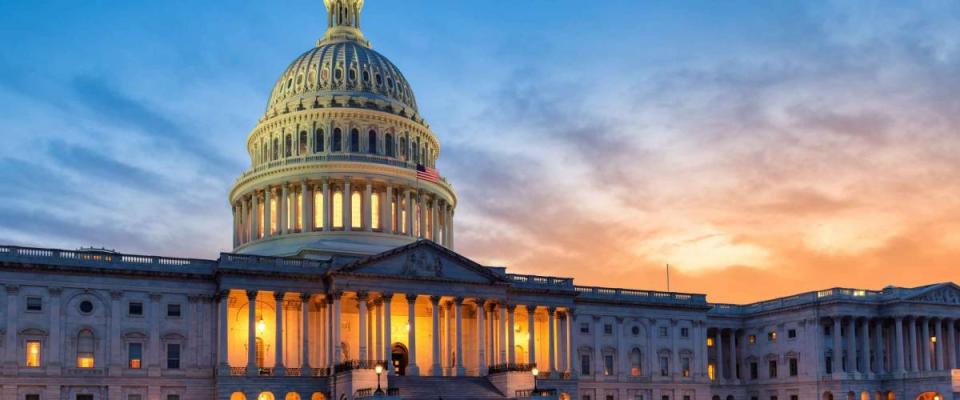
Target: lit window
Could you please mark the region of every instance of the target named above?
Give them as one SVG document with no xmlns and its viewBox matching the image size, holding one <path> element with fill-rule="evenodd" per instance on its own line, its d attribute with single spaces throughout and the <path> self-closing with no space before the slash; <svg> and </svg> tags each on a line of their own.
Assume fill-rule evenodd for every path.
<svg viewBox="0 0 960 400">
<path fill-rule="evenodd" d="M 768 332 L 768 341 L 773 342 L 775 342 L 777 338 L 777 334 L 776 331 L 770 331 L 772 332 Z"/>
<path fill-rule="evenodd" d="M 613 355 L 604 355 L 604 375 L 607 376 L 613 375 L 614 371 L 614 359 Z"/>
<path fill-rule="evenodd" d="M 332 204 L 333 208 L 333 228 L 343 228 L 343 196 L 342 192 L 338 191 L 333 194 L 333 200 Z"/>
<path fill-rule="evenodd" d="M 399 224 L 400 228 L 399 231 L 403 233 L 408 233 L 407 220 L 407 208 L 406 204 L 407 204 L 405 200 L 401 200 L 402 202 L 400 205 L 400 219 Z"/>
<path fill-rule="evenodd" d="M 380 229 L 380 193 L 374 192 L 371 196 L 371 229 Z"/>
<path fill-rule="evenodd" d="M 690 377 L 690 358 L 688 357 L 682 357 L 681 360 L 681 365 L 682 373 L 683 377 Z"/>
<path fill-rule="evenodd" d="M 318 229 L 323 228 L 324 224 L 324 204 L 323 193 L 320 191 L 314 193 L 314 227 Z"/>
<path fill-rule="evenodd" d="M 714 345 L 714 339 L 711 337 L 709 337 L 706 339 L 706 343 L 708 347 L 713 347 Z"/>
<path fill-rule="evenodd" d="M 275 234 L 277 231 L 278 220 L 277 222 L 278 211 L 277 207 L 278 203 L 277 200 L 277 196 L 271 196 L 270 201 L 270 231 L 269 229 L 271 235 Z"/>
<path fill-rule="evenodd" d="M 298 193 L 294 196 L 296 196 L 296 215 L 294 223 L 295 228 L 299 231 L 303 230 L 302 224 L 302 220 L 301 216 L 303 215 L 303 193 Z"/>
<path fill-rule="evenodd" d="M 633 349 L 630 356 L 631 370 L 631 376 L 640 376 L 642 373 L 642 366 L 641 362 L 642 358 L 642 355 L 639 349 Z"/>
<path fill-rule="evenodd" d="M 359 191 L 354 191 L 351 195 L 351 227 L 356 229 L 362 228 L 362 197 Z"/>
<path fill-rule="evenodd" d="M 26 367 L 35 368 L 40 367 L 41 353 L 41 344 L 39 340 L 28 340 L 26 343 Z"/>
<path fill-rule="evenodd" d="M 77 349 L 77 368 L 94 368 L 94 337 L 92 332 L 88 330 L 83 330 L 78 334 Z"/>
<path fill-rule="evenodd" d="M 709 380 L 714 381 L 716 380 L 716 368 L 715 364 L 711 363 L 707 365 L 708 369 L 708 376 Z"/>
<path fill-rule="evenodd" d="M 259 202 L 256 214 L 256 219 L 257 223 L 255 225 L 257 226 L 257 230 L 256 234 L 257 238 L 262 238 L 264 234 L 264 228 L 262 222 L 264 218 L 265 209 L 265 205 L 263 202 Z"/>
<path fill-rule="evenodd" d="M 751 344 L 755 344 L 756 342 L 756 335 L 748 335 L 748 343 Z"/>
<path fill-rule="evenodd" d="M 142 343 L 128 343 L 128 364 L 129 368 L 134 369 L 140 369 L 142 361 Z"/>
</svg>

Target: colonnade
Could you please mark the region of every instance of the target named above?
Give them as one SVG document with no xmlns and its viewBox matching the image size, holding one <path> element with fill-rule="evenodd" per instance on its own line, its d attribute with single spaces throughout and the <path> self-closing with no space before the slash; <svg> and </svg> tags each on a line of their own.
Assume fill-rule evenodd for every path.
<svg viewBox="0 0 960 400">
<path fill-rule="evenodd" d="M 305 180 L 276 185 L 269 185 L 242 195 L 232 206 L 234 221 L 234 247 L 259 240 L 284 235 L 311 232 L 352 231 L 379 232 L 433 240 L 448 248 L 453 248 L 453 224 L 454 206 L 441 196 L 411 186 L 397 185 L 365 179 L 357 179 L 346 176 L 338 179 L 324 179 L 320 181 Z"/>
<path fill-rule="evenodd" d="M 395 329 L 408 328 L 405 346 L 408 361 L 404 371 L 408 375 L 454 376 L 485 375 L 492 369 L 501 370 L 538 367 L 545 374 L 570 371 L 570 310 L 547 306 L 509 304 L 501 300 L 407 293 L 403 294 L 364 292 L 335 292 L 322 294 L 271 292 L 277 303 L 275 321 L 275 349 L 284 349 L 283 338 L 288 336 L 284 330 L 282 302 L 292 296 L 299 301 L 303 321 L 310 321 L 309 314 L 311 307 L 319 312 L 320 317 L 315 320 L 316 327 L 311 330 L 309 322 L 299 325 L 302 355 L 300 365 L 286 365 L 283 350 L 276 351 L 272 369 L 258 364 L 257 346 L 247 345 L 246 367 L 229 366 L 228 301 L 231 292 L 225 290 L 219 294 L 219 334 L 218 361 L 222 374 L 245 375 L 325 375 L 337 370 L 340 365 L 370 369 L 377 363 L 385 363 L 389 373 L 397 373 L 391 359 L 395 343 L 391 340 Z M 256 298 L 264 292 L 246 289 L 247 307 L 247 343 L 256 343 L 258 335 Z M 418 302 L 427 302 L 431 324 L 418 329 L 430 329 L 431 342 L 418 349 L 416 307 Z M 526 313 L 526 359 L 521 360 L 516 352 L 518 328 L 515 320 L 517 309 Z M 344 338 L 343 306 L 356 306 L 359 313 L 357 329 L 349 331 L 357 337 Z M 395 295 L 406 301 L 406 327 L 398 327 L 392 320 Z M 537 347 L 536 316 L 545 317 L 548 340 L 539 351 Z M 469 348 L 477 352 L 470 357 L 477 361 L 468 367 L 464 362 L 465 340 L 468 336 L 477 343 Z M 432 361 L 428 371 L 420 371 L 417 361 L 418 356 L 429 354 Z M 321 346 L 319 359 L 311 359 L 311 346 Z M 538 365 L 538 351 L 547 352 L 545 365 Z M 350 348 L 358 348 L 357 354 L 347 354 Z M 347 348 L 347 340 L 356 346 Z"/>
<path fill-rule="evenodd" d="M 829 358 L 831 364 L 829 370 L 834 373 L 840 372 L 865 374 L 876 373 L 895 373 L 940 371 L 959 368 L 958 361 L 960 357 L 958 319 L 907 315 L 888 318 L 875 318 L 859 316 L 838 316 L 831 318 L 828 323 L 823 325 L 824 329 L 829 328 L 832 333 L 832 351 Z"/>
</svg>

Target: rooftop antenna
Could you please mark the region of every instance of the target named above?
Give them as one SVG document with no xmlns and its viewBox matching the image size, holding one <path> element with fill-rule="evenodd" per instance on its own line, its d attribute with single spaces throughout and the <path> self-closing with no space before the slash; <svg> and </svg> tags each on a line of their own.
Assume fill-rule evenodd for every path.
<svg viewBox="0 0 960 400">
<path fill-rule="evenodd" d="M 670 266 L 668 262 L 666 265 L 666 276 L 667 292 L 670 292 Z"/>
</svg>

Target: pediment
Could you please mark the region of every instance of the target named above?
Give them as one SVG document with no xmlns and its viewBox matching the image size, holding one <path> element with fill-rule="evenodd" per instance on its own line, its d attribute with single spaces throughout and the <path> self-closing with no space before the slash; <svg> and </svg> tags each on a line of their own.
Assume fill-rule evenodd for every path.
<svg viewBox="0 0 960 400">
<path fill-rule="evenodd" d="M 481 265 L 430 241 L 421 240 L 411 244 L 393 249 L 386 252 L 363 259 L 339 268 L 336 272 L 398 277 L 409 279 L 440 280 L 447 280 L 476 283 L 495 283 L 504 279 Z"/>
<path fill-rule="evenodd" d="M 932 287 L 922 290 L 917 293 L 912 295 L 907 298 L 909 300 L 932 303 L 945 304 L 960 305 L 960 287 L 952 283 L 945 283 L 943 284 L 933 285 Z"/>
</svg>

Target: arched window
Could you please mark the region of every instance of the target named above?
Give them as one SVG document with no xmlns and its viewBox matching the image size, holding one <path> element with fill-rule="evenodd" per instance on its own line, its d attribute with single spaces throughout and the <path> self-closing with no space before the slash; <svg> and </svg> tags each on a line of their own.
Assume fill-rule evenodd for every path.
<svg viewBox="0 0 960 400">
<path fill-rule="evenodd" d="M 292 154 L 292 136 L 288 133 L 285 137 L 285 146 L 284 151 L 285 157 L 290 157 Z"/>
<path fill-rule="evenodd" d="M 307 152 L 307 132 L 305 131 L 301 131 L 300 134 L 299 138 L 298 155 L 305 155 Z"/>
<path fill-rule="evenodd" d="M 350 147 L 350 151 L 356 153 L 360 151 L 359 148 L 359 131 L 356 129 L 352 129 L 350 135 L 350 141 L 349 145 Z"/>
<path fill-rule="evenodd" d="M 641 363 L 642 359 L 642 355 L 640 349 L 634 348 L 630 354 L 630 361 L 631 367 L 630 372 L 631 376 L 640 376 L 642 373 L 642 367 Z"/>
<path fill-rule="evenodd" d="M 400 140 L 400 155 L 402 159 L 406 161 L 408 152 L 407 149 L 407 141 L 406 137 L 401 137 Z"/>
<path fill-rule="evenodd" d="M 336 191 L 333 195 L 332 201 L 333 215 L 332 228 L 343 228 L 343 193 L 340 191 Z"/>
<path fill-rule="evenodd" d="M 258 396 L 257 400 L 275 400 L 275 399 L 274 395 L 270 392 L 261 392 Z"/>
<path fill-rule="evenodd" d="M 263 142 L 263 140 L 261 140 L 261 154 L 260 163 L 265 162 L 267 161 L 268 153 L 267 143 Z"/>
<path fill-rule="evenodd" d="M 342 133 L 340 128 L 335 128 L 333 132 L 333 136 L 332 140 L 333 140 L 331 147 L 331 151 L 338 152 L 342 151 Z"/>
<path fill-rule="evenodd" d="M 241 392 L 237 391 L 239 392 L 233 392 L 230 397 L 230 400 L 246 400 L 246 399 L 245 395 Z"/>
<path fill-rule="evenodd" d="M 290 392 L 286 394 L 285 399 L 286 400 L 301 400 L 300 395 L 295 392 Z"/>
<path fill-rule="evenodd" d="M 380 229 L 380 195 L 377 191 L 371 194 L 371 202 L 370 206 L 371 210 L 371 229 Z"/>
<path fill-rule="evenodd" d="M 377 147 L 377 133 L 371 129 L 368 133 L 368 143 L 367 147 L 368 153 L 373 154 L 378 154 Z"/>
<path fill-rule="evenodd" d="M 279 142 L 278 138 L 274 138 L 273 141 L 272 156 L 272 160 L 277 160 L 279 156 Z"/>
<path fill-rule="evenodd" d="M 395 155 L 394 145 L 393 140 L 393 136 L 389 133 L 385 135 L 385 152 L 388 157 L 394 157 Z"/>
<path fill-rule="evenodd" d="M 326 398 L 324 394 L 320 392 L 316 392 L 311 395 L 311 399 L 309 400 L 326 400 Z"/>
<path fill-rule="evenodd" d="M 314 133 L 314 152 L 319 153 L 324 151 L 324 133 L 322 129 L 317 129 Z"/>
<path fill-rule="evenodd" d="M 362 197 L 359 191 L 354 191 L 351 195 L 351 227 L 355 229 L 362 228 Z"/>
<path fill-rule="evenodd" d="M 402 233 L 408 233 L 407 218 L 407 203 L 405 199 L 401 196 L 399 202 L 400 211 L 399 212 L 398 231 Z"/>
<path fill-rule="evenodd" d="M 412 144 L 412 151 L 411 158 L 414 163 L 419 163 L 419 139 L 416 139 Z"/>
<path fill-rule="evenodd" d="M 94 336 L 91 330 L 85 329 L 79 332 L 77 342 L 77 368 L 94 368 Z"/>
</svg>

